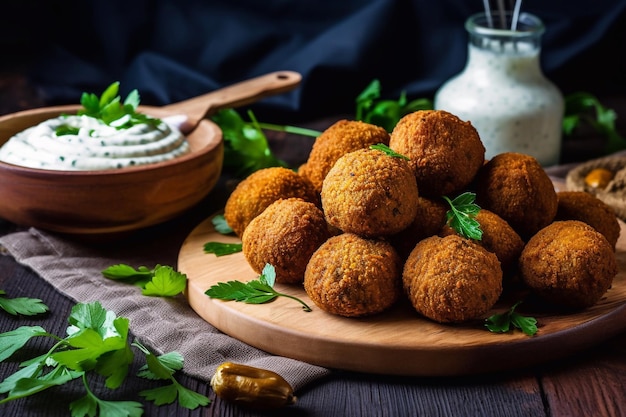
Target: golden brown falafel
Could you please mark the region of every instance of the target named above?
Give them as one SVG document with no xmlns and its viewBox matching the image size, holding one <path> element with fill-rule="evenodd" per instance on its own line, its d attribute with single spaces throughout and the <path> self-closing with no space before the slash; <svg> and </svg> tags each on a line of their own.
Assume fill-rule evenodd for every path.
<svg viewBox="0 0 626 417">
<path fill-rule="evenodd" d="M 378 150 L 368 149 L 361 149 L 342 156 L 328 173 L 324 181 L 321 194 L 322 207 L 329 224 L 343 231 L 370 237 L 389 235 L 397 233 L 407 227 L 414 219 L 417 209 L 418 191 L 415 178 L 406 160 L 388 155 Z"/>
<path fill-rule="evenodd" d="M 446 216 L 449 206 L 443 199 L 419 196 L 417 202 L 417 213 L 412 223 L 400 232 L 389 237 L 390 242 L 393 244 L 402 259 L 406 259 L 411 251 L 419 241 L 425 238 L 430 237 L 439 233 L 446 222 Z"/>
<path fill-rule="evenodd" d="M 405 263 L 402 277 L 404 289 L 411 303 L 417 312 L 437 322 L 444 323 L 458 323 L 479 318 L 493 307 L 502 293 L 502 270 L 496 255 L 473 242 L 458 235 L 450 235 L 445 237 L 433 236 L 419 242 L 409 256 Z"/>
<path fill-rule="evenodd" d="M 581 191 L 562 191 L 557 193 L 558 201 L 558 209 L 554 220 L 579 220 L 590 225 L 605 236 L 611 246 L 615 248 L 621 229 L 614 209 L 610 206 L 598 198 L 588 193 Z"/>
<path fill-rule="evenodd" d="M 603 235 L 587 224 L 576 220 L 555 221 L 534 235 L 526 245 L 520 257 L 519 264 L 521 279 L 535 294 L 554 305 L 574 309 L 581 309 L 589 307 L 597 303 L 610 287 L 617 272 L 617 261 L 612 247 Z"/>
<path fill-rule="evenodd" d="M 391 245 L 383 240 L 364 238 L 349 232 L 330 238 L 318 248 L 311 258 L 305 272 L 304 287 L 307 294 L 319 308 L 329 313 L 347 317 L 358 317 L 376 314 L 388 309 L 398 300 L 402 293 L 401 284 L 401 260 Z"/>
<path fill-rule="evenodd" d="M 552 222 L 557 212 L 557 198 L 556 191 L 552 182 L 537 160 L 531 156 L 519 153 L 507 152 L 495 156 L 481 168 L 475 178 L 476 200 L 478 205 L 497 214 L 502 218 L 526 241 L 538 231 Z"/>
<path fill-rule="evenodd" d="M 292 170 L 282 167 L 271 167 L 259 170 L 251 174 L 239 183 L 227 200 L 224 211 L 224 218 L 237 236 L 241 237 L 249 222 L 275 201 L 282 198 L 297 197 L 320 206 L 319 195 L 310 182 Z"/>
<path fill-rule="evenodd" d="M 295 198 L 277 200 L 271 204 L 260 214 L 251 221 L 244 231 L 242 239 L 243 252 L 249 264 L 255 272 L 261 273 L 265 265 L 269 263 L 276 269 L 276 283 L 301 283 L 304 278 L 304 273 L 309 259 L 315 250 L 330 237 L 328 226 L 321 209 L 312 203 Z"/>
<path fill-rule="evenodd" d="M 369 146 L 381 143 L 389 145 L 389 134 L 384 128 L 371 124 L 360 121 L 346 120 L 344 119 L 336 122 L 325 130 L 316 138 L 306 163 L 301 166 L 298 172 L 311 181 L 317 191 L 321 192 L 323 181 L 327 174 L 338 159 L 347 153 L 360 149 L 368 148 Z"/>
<path fill-rule="evenodd" d="M 409 162 L 415 174 L 420 194 L 427 196 L 439 196 L 457 193 L 470 184 L 478 170 L 484 164 L 485 148 L 475 128 L 468 122 L 464 122 L 454 115 L 442 110 L 421 110 L 406 115 L 397 123 L 391 134 L 389 145 L 393 150 L 410 158 Z"/>
<path fill-rule="evenodd" d="M 518 260 L 525 243 L 517 233 L 506 221 L 496 214 L 486 209 L 482 209 L 476 214 L 475 219 L 480 225 L 482 232 L 482 236 L 480 240 L 475 240 L 475 242 L 496 255 L 501 264 L 503 272 L 511 272 L 512 268 L 517 267 Z M 451 234 L 457 234 L 457 232 L 446 224 L 441 230 L 440 235 L 445 236 Z"/>
</svg>

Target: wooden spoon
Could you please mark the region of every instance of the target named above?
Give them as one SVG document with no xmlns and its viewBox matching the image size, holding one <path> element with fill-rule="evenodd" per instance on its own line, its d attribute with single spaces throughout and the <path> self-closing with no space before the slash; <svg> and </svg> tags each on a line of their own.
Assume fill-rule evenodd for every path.
<svg viewBox="0 0 626 417">
<path fill-rule="evenodd" d="M 187 119 L 178 126 L 182 132 L 188 135 L 197 127 L 201 120 L 221 109 L 240 107 L 257 101 L 265 97 L 289 91 L 298 86 L 301 80 L 301 74 L 291 71 L 277 71 L 230 85 L 212 92 L 179 102 L 159 107 L 150 107 L 150 113 L 157 115 L 162 114 L 166 116 L 184 115 Z"/>
</svg>

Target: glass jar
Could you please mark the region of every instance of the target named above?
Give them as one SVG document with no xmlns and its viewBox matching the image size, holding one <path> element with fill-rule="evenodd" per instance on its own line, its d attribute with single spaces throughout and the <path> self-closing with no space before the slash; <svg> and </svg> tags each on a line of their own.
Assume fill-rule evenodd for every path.
<svg viewBox="0 0 626 417">
<path fill-rule="evenodd" d="M 493 20 L 483 12 L 472 16 L 466 22 L 465 27 L 469 35 L 467 63 L 463 71 L 442 85 L 435 95 L 434 105 L 436 109 L 445 110 L 471 123 L 477 130 L 486 149 L 486 159 L 503 152 L 518 152 L 533 156 L 544 166 L 558 164 L 560 157 L 564 99 L 558 88 L 544 76 L 540 66 L 541 37 L 545 29 L 541 19 L 527 13 L 520 14 L 516 30 L 489 27 Z M 507 21 L 510 26 L 511 15 L 507 13 Z"/>
</svg>

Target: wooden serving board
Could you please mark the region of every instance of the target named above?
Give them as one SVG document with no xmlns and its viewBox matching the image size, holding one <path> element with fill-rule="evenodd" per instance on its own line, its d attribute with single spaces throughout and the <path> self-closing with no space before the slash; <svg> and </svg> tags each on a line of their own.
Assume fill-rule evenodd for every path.
<svg viewBox="0 0 626 417">
<path fill-rule="evenodd" d="M 407 302 L 379 315 L 360 319 L 339 317 L 323 312 L 312 303 L 301 286 L 276 285 L 275 290 L 299 297 L 313 308 L 312 312 L 304 312 L 299 303 L 282 296 L 268 304 L 251 305 L 240 302 L 215 300 L 204 294 L 214 284 L 231 280 L 246 282 L 258 278 L 258 274 L 252 271 L 242 253 L 218 257 L 204 252 L 203 245 L 209 241 L 235 243 L 240 242 L 239 238 L 217 234 L 209 217 L 194 229 L 182 246 L 179 254 L 178 269 L 188 276 L 187 297 L 192 308 L 205 320 L 223 332 L 248 344 L 273 354 L 291 358 L 324 367 L 381 374 L 420 376 L 439 376 L 462 375 L 509 370 L 552 360 L 580 351 L 607 339 L 626 329 L 626 238 L 622 222 L 622 235 L 617 245 L 619 270 L 612 287 L 598 304 L 584 311 L 571 314 L 558 315 L 525 313 L 537 317 L 539 329 L 536 336 L 530 337 L 519 331 L 502 334 L 490 333 L 483 325 L 483 321 L 460 325 L 442 325 L 419 316 Z M 508 306 L 496 306 L 495 313 L 505 310 Z"/>
</svg>

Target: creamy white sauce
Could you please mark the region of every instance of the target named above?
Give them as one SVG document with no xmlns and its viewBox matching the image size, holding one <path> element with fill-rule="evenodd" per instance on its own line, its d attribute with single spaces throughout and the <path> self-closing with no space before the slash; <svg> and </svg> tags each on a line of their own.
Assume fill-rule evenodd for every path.
<svg viewBox="0 0 626 417">
<path fill-rule="evenodd" d="M 157 163 L 178 157 L 189 152 L 189 145 L 184 135 L 174 126 L 162 121 L 158 125 L 138 124 L 126 129 L 116 129 L 93 117 L 82 115 L 68 115 L 47 120 L 23 131 L 10 138 L 0 149 L 0 160 L 12 164 L 33 168 L 56 170 L 105 170 Z M 62 125 L 80 129 L 77 134 L 56 135 L 55 130 Z"/>
<path fill-rule="evenodd" d="M 516 44 L 495 42 L 482 48 L 469 44 L 468 64 L 463 72 L 446 83 L 437 93 L 435 99 L 435 108 L 446 110 L 471 123 L 477 130 L 486 149 L 486 159 L 503 152 L 519 152 L 534 156 L 543 165 L 558 164 L 561 146 L 561 125 L 563 113 L 563 99 L 559 90 L 548 80 L 544 77 L 539 65 L 539 49 L 523 43 Z"/>
</svg>

